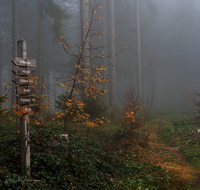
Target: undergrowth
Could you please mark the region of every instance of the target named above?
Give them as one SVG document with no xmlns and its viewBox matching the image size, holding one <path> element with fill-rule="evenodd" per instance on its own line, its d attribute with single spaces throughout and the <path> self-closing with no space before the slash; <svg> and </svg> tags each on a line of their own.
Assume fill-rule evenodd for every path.
<svg viewBox="0 0 200 190">
<path fill-rule="evenodd" d="M 174 189 L 172 181 L 173 175 L 168 172 L 165 168 L 151 164 L 147 162 L 140 162 L 141 155 L 136 153 L 136 148 L 134 148 L 134 141 L 130 140 L 130 137 L 122 131 L 116 131 L 114 136 L 108 137 L 107 135 L 107 141 L 103 135 L 101 136 L 96 135 L 87 140 L 78 130 L 69 130 L 70 141 L 68 144 L 65 139 L 58 136 L 62 133 L 62 127 L 46 127 L 42 126 L 38 131 L 34 129 L 30 129 L 31 165 L 31 177 L 26 177 L 25 173 L 27 169 L 25 167 L 22 173 L 20 166 L 20 132 L 14 127 L 0 124 L 1 130 L 0 139 L 1 143 L 0 174 L 0 189 L 7 189 L 75 189 L 143 189 Z M 95 133 L 99 134 L 100 130 Z"/>
<path fill-rule="evenodd" d="M 199 170 L 200 170 L 200 160 L 199 162 L 200 154 L 200 133 L 197 133 L 197 129 L 199 129 L 199 123 L 193 118 L 183 117 L 179 119 L 174 121 L 173 121 L 167 125 L 166 125 L 160 129 L 159 134 L 162 139 L 166 142 L 175 147 L 179 147 L 179 149 L 194 166 Z"/>
<path fill-rule="evenodd" d="M 169 171 L 164 167 L 144 159 L 144 153 L 148 159 L 148 139 L 146 139 L 146 128 L 142 127 L 129 133 L 121 126 L 120 122 L 116 121 L 112 123 L 107 123 L 102 126 L 103 130 L 96 128 L 91 128 L 87 139 L 87 128 L 81 123 L 73 123 L 68 125 L 69 143 L 64 138 L 59 136 L 63 133 L 63 123 L 58 119 L 53 122 L 49 122 L 49 126 L 42 126 L 36 127 L 33 125 L 30 126 L 31 170 L 31 178 L 26 175 L 27 168 L 21 169 L 20 165 L 21 161 L 20 140 L 21 136 L 19 130 L 19 120 L 16 124 L 15 116 L 11 114 L 1 120 L 0 127 L 0 189 L 67 189 L 71 190 L 80 189 L 130 189 L 143 190 L 166 189 L 188 189 L 187 182 L 181 181 L 175 173 Z M 173 136 L 173 131 L 180 130 L 176 122 L 168 127 L 167 126 L 160 131 L 160 135 L 167 140 L 171 136 Z M 194 123 L 190 125 L 196 126 Z M 174 141 L 171 138 L 170 142 Z"/>
</svg>

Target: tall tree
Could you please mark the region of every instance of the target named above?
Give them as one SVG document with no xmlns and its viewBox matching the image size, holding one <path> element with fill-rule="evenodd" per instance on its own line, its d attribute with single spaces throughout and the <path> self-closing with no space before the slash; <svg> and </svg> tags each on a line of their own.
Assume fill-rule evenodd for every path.
<svg viewBox="0 0 200 190">
<path fill-rule="evenodd" d="M 56 102 L 56 95 L 57 97 L 56 88 L 56 68 L 54 63 L 53 79 L 54 83 L 53 84 L 53 90 L 54 102 Z M 54 45 L 52 49 L 53 51 L 52 53 L 53 57 L 53 62 L 55 62 L 55 54 L 56 56 L 55 51 L 55 46 Z M 55 109 L 55 113 L 56 111 L 56 107 L 54 107 Z"/>
<path fill-rule="evenodd" d="M 18 54 L 17 49 L 17 41 L 19 40 L 20 36 L 20 26 L 19 26 L 20 24 L 19 19 L 20 21 L 19 12 L 19 0 L 12 0 L 12 58 L 17 57 Z M 11 105 L 15 104 L 15 86 L 16 85 L 12 84 L 12 88 L 11 103 L 10 108 L 11 106 Z M 14 66 L 12 63 L 12 68 L 14 68 Z M 12 74 L 12 79 L 14 76 L 14 74 Z"/>
<path fill-rule="evenodd" d="M 106 16 L 107 18 L 106 7 L 107 7 L 106 4 L 107 0 L 103 0 L 103 49 L 105 56 L 107 53 L 107 22 L 106 18 L 107 20 Z M 108 63 L 107 58 L 104 58 L 103 61 L 104 67 L 106 68 Z M 108 93 L 108 85 L 107 83 L 103 83 L 103 87 Z M 104 78 L 106 77 L 107 73 L 107 71 L 105 71 L 104 74 Z M 106 99 L 108 102 L 108 94 L 107 92 Z"/>
<path fill-rule="evenodd" d="M 1 29 L 2 29 L 1 24 L 2 26 L 1 17 L 0 20 L 0 97 L 2 94 L 2 84 L 3 80 L 2 82 L 3 76 L 3 65 L 2 62 L 3 64 L 2 57 L 2 42 Z"/>
<path fill-rule="evenodd" d="M 43 82 L 42 78 L 43 76 L 42 77 L 42 72 L 43 68 L 42 70 L 43 57 L 44 41 L 43 28 L 44 24 L 43 23 L 43 13 L 41 5 L 42 5 L 43 0 L 37 0 L 38 16 L 38 68 L 37 73 L 38 71 L 37 75 L 39 76 L 39 82 L 41 83 Z M 39 93 L 40 99 L 42 95 L 42 93 L 41 89 L 40 87 Z"/>
<path fill-rule="evenodd" d="M 137 32 L 137 55 L 138 71 L 138 94 L 141 101 L 142 95 L 142 75 L 141 60 L 141 45 L 140 30 L 140 11 L 139 11 L 140 9 L 139 0 L 136 0 L 136 16 Z"/>
<path fill-rule="evenodd" d="M 88 0 L 83 0 L 79 1 L 81 2 L 81 47 L 82 55 L 82 59 L 81 61 L 85 68 L 90 66 L 90 55 L 89 38 L 89 4 Z M 83 97 L 83 90 L 82 92 L 82 99 Z"/>
<path fill-rule="evenodd" d="M 47 1 L 43 0 L 37 0 L 38 6 L 38 65 L 39 67 L 38 72 L 38 76 L 40 77 L 39 81 L 47 85 L 46 91 L 49 96 L 49 85 L 47 84 L 50 84 L 49 78 L 50 68 L 50 61 L 46 61 L 46 65 L 47 70 L 45 72 L 44 69 L 45 60 L 47 60 L 48 59 L 44 57 L 46 51 L 46 56 L 47 54 L 49 59 L 50 57 L 49 50 L 50 49 L 46 50 L 45 45 L 47 45 L 47 47 L 51 48 L 50 42 L 52 37 L 52 41 L 54 41 L 59 39 L 63 34 L 62 29 L 61 31 L 63 24 L 63 20 L 70 18 L 65 9 L 65 3 L 67 0 L 58 1 L 50 0 Z M 44 35 L 50 28 L 51 30 L 51 35 L 46 36 Z M 41 95 L 42 91 L 40 89 L 40 97 Z M 46 79 L 48 80 L 43 80 Z"/>
<path fill-rule="evenodd" d="M 116 65 L 115 60 L 115 54 L 114 56 L 115 52 L 115 16 L 114 9 L 115 11 L 114 6 L 114 0 L 110 0 L 110 38 L 111 42 L 112 42 L 110 47 L 111 61 L 110 75 L 111 79 L 115 81 L 115 69 Z M 115 101 L 116 91 L 116 84 L 111 84 L 110 89 L 110 98 L 109 96 L 110 101 L 110 105 L 114 105 Z"/>
<path fill-rule="evenodd" d="M 59 3 L 54 0 L 45 0 L 47 1 L 42 0 L 41 3 L 41 7 L 45 14 L 46 14 L 45 16 L 52 19 L 54 22 L 50 24 L 50 28 L 53 34 L 53 38 L 55 39 L 59 39 L 63 34 L 62 28 L 63 24 L 63 20 L 65 20 L 69 18 L 69 15 L 67 13 L 65 5 L 64 7 L 65 3 L 69 0 L 65 0 L 59 1 Z"/>
</svg>

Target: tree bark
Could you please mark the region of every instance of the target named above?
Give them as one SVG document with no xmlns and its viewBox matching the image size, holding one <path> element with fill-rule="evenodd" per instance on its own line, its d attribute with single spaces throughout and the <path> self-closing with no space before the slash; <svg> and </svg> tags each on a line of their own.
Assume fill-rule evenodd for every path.
<svg viewBox="0 0 200 190">
<path fill-rule="evenodd" d="M 46 43 L 48 48 L 46 50 L 46 56 L 47 54 L 46 61 L 46 65 L 45 70 L 46 70 L 45 74 L 46 84 L 45 83 L 46 87 L 46 93 L 48 96 L 47 101 L 51 102 L 50 101 L 50 69 L 49 69 L 51 62 L 52 58 L 50 48 L 51 48 L 50 39 L 51 41 L 50 36 L 48 39 L 47 37 L 47 41 Z"/>
<path fill-rule="evenodd" d="M 37 74 L 39 78 L 39 82 L 42 83 L 43 83 L 42 77 L 42 73 L 43 67 L 42 69 L 43 57 L 43 45 L 44 41 L 43 36 L 43 20 L 42 16 L 41 3 L 40 5 L 41 1 L 42 0 L 37 0 L 38 12 L 38 65 Z M 41 99 L 42 95 L 42 91 L 40 87 L 39 89 L 39 96 Z"/>
<path fill-rule="evenodd" d="M 114 0 L 110 0 L 110 37 L 112 44 L 111 42 L 111 47 L 110 51 L 111 55 L 111 69 L 110 67 L 111 81 L 112 79 L 115 83 L 115 84 L 111 84 L 110 89 L 110 105 L 114 105 L 115 103 L 116 87 L 115 74 L 115 54 L 114 56 L 115 52 L 115 22 L 114 5 Z"/>
<path fill-rule="evenodd" d="M 136 0 L 136 16 L 137 32 L 137 55 L 138 71 L 138 90 L 139 100 L 141 100 L 143 95 L 142 92 L 142 75 L 141 60 L 141 45 L 140 30 L 140 19 L 139 4 L 139 0 Z"/>
<path fill-rule="evenodd" d="M 53 79 L 54 83 L 53 86 L 54 84 L 54 91 L 53 89 L 54 93 L 54 105 L 55 105 L 57 93 L 56 92 L 56 64 L 54 64 L 54 71 L 53 70 L 54 77 L 53 75 L 54 81 Z M 53 50 L 52 55 L 53 53 L 53 63 L 55 63 L 55 59 L 56 61 L 55 57 L 56 53 L 55 55 L 55 45 L 57 44 L 54 44 L 52 50 Z M 54 106 L 55 110 L 55 114 L 56 112 L 56 106 Z"/>
<path fill-rule="evenodd" d="M 2 91 L 2 84 L 3 80 L 2 82 L 3 76 L 3 67 L 2 52 L 2 38 L 1 33 L 2 27 L 1 26 L 2 22 L 1 24 L 1 17 L 0 19 L 0 96 L 1 96 L 3 92 Z"/>
<path fill-rule="evenodd" d="M 106 18 L 107 20 L 106 15 L 107 17 L 106 10 L 106 0 L 103 0 L 103 48 L 104 46 L 103 50 L 105 55 L 107 55 L 107 45 L 106 47 L 107 43 L 107 22 Z M 104 78 L 106 78 L 107 74 L 107 65 L 108 67 L 107 63 L 108 65 L 107 60 L 107 58 L 104 58 L 103 61 L 104 66 L 106 69 L 104 73 Z M 103 88 L 106 90 L 107 94 L 105 95 L 105 99 L 108 103 L 108 85 L 107 83 L 103 83 Z"/>
<path fill-rule="evenodd" d="M 90 30 L 89 25 L 90 27 L 89 20 L 89 4 L 88 0 L 81 0 L 81 19 L 82 41 L 81 46 L 83 50 L 82 53 L 82 59 L 81 61 L 83 65 L 83 69 L 84 67 L 86 71 L 86 75 L 90 75 L 87 73 L 87 69 L 89 73 L 90 60 L 90 55 L 89 38 L 90 34 L 88 30 Z M 82 89 L 82 99 L 86 98 L 84 96 L 84 89 Z M 89 134 L 89 128 L 87 128 L 87 138 Z M 90 82 L 89 81 L 84 85 L 89 85 Z M 89 96 L 89 100 L 90 102 L 90 98 Z M 85 40 L 85 44 L 84 42 Z M 90 108 L 90 105 L 89 106 Z"/>
<path fill-rule="evenodd" d="M 86 71 L 90 64 L 90 56 L 89 39 L 89 32 L 88 34 L 89 26 L 89 18 L 88 11 L 89 5 L 88 0 L 81 0 L 81 32 L 82 36 L 81 43 L 82 53 L 81 66 L 85 67 Z M 83 94 L 84 96 L 84 90 L 82 90 L 82 99 L 84 99 Z"/>
</svg>

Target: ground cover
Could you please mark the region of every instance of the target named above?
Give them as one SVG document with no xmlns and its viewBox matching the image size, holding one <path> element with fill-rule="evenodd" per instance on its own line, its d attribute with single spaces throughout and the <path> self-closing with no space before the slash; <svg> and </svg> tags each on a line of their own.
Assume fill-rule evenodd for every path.
<svg viewBox="0 0 200 190">
<path fill-rule="evenodd" d="M 166 121 L 160 115 L 160 118 L 153 118 L 141 128 L 130 134 L 123 130 L 119 122 L 113 118 L 113 122 L 102 125 L 103 130 L 96 128 L 91 128 L 87 139 L 87 129 L 82 123 L 73 123 L 68 125 L 67 132 L 70 137 L 70 143 L 68 143 L 58 135 L 62 134 L 63 125 L 59 119 L 49 123 L 49 125 L 38 128 L 32 125 L 30 129 L 31 149 L 31 168 L 32 178 L 25 180 L 24 174 L 20 168 L 20 133 L 15 121 L 15 116 L 10 115 L 0 122 L 0 128 L 1 153 L 0 158 L 0 189 L 74 189 L 142 189 L 146 190 L 155 189 L 198 189 L 198 176 L 199 174 L 187 158 L 187 156 L 184 152 L 179 143 L 174 143 L 176 136 L 169 132 L 170 139 L 163 134 L 172 126 L 170 121 Z M 59 142 L 51 147 L 52 141 Z M 191 125 L 195 128 L 196 125 Z"/>
<path fill-rule="evenodd" d="M 163 164 L 166 168 L 176 171 L 180 178 L 187 180 L 188 179 L 191 183 L 191 189 L 200 189 L 199 183 L 200 169 L 200 160 L 199 162 L 200 154 L 199 148 L 200 143 L 199 138 L 200 135 L 197 133 L 197 129 L 199 129 L 199 121 L 195 115 L 181 115 L 175 119 L 166 121 L 166 120 L 155 119 L 154 121 L 157 126 L 157 135 L 162 141 L 165 145 L 165 150 L 169 149 L 168 150 L 174 155 L 173 158 L 177 157 L 177 165 L 170 165 L 166 166 L 167 163 Z"/>
</svg>

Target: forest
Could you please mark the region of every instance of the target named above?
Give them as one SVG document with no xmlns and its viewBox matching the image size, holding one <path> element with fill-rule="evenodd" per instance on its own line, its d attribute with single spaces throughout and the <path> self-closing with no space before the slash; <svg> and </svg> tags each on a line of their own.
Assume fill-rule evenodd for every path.
<svg viewBox="0 0 200 190">
<path fill-rule="evenodd" d="M 199 52 L 200 46 L 200 28 L 199 24 L 200 14 L 200 0 L 101 0 L 0 0 L 0 189 L 4 190 L 21 189 L 62 189 L 77 190 L 81 189 L 146 190 L 200 190 L 200 91 L 199 82 L 200 56 Z"/>
</svg>

